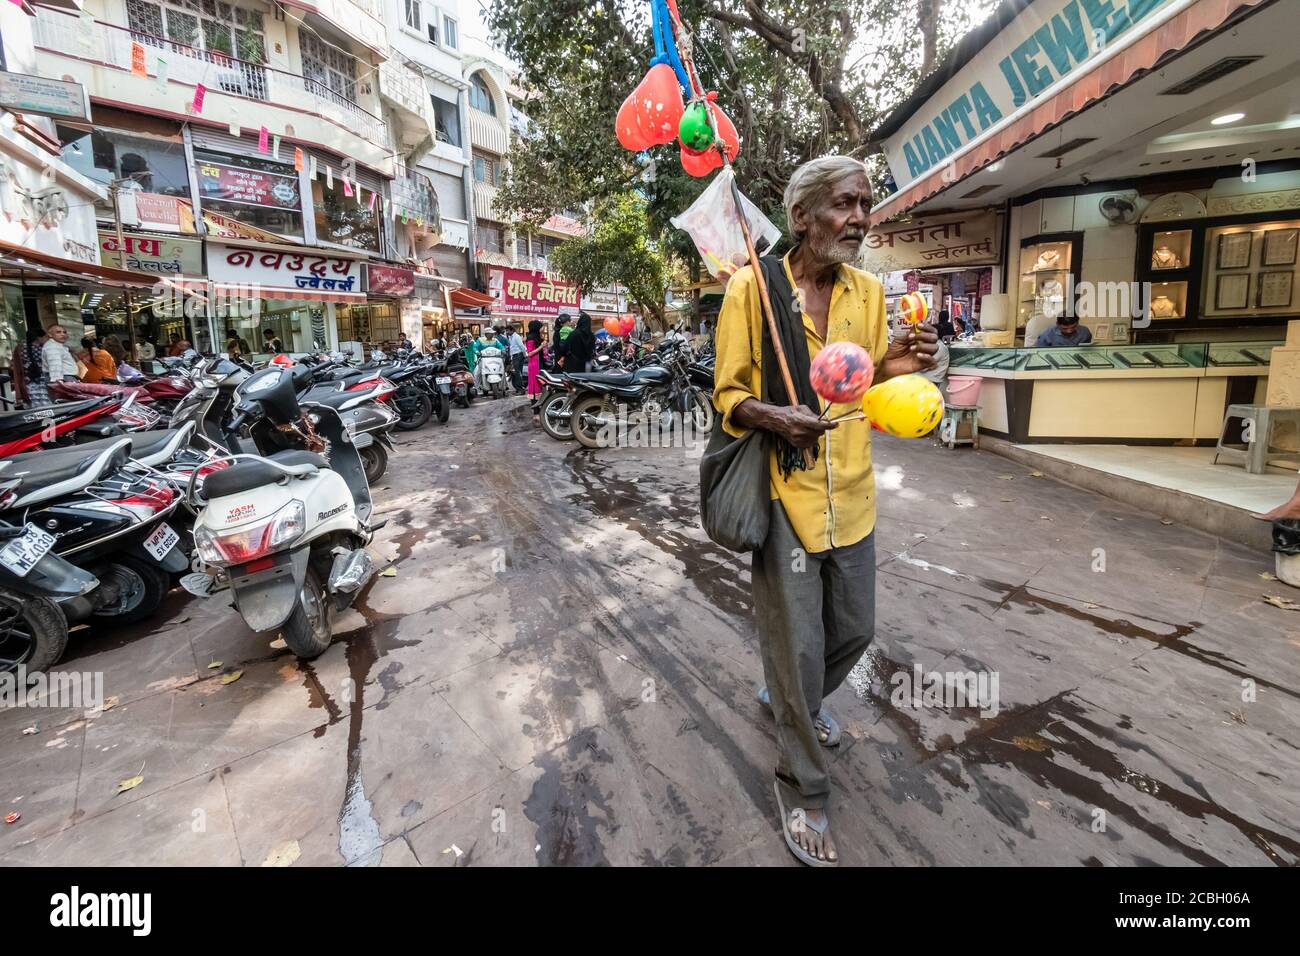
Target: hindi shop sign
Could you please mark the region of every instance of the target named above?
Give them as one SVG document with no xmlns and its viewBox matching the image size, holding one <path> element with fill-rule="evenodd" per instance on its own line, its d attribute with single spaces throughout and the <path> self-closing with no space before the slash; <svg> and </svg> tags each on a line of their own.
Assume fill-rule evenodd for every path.
<svg viewBox="0 0 1300 956">
<path fill-rule="evenodd" d="M 298 179 L 296 175 L 286 175 L 200 160 L 196 165 L 200 194 L 204 200 L 219 200 L 247 205 L 300 211 Z"/>
<path fill-rule="evenodd" d="M 505 312 L 555 318 L 563 307 L 577 308 L 579 304 L 579 289 L 577 285 L 550 274 L 511 268 L 494 268 L 489 271 L 489 292 Z"/>
<path fill-rule="evenodd" d="M 882 143 L 890 169 L 901 191 L 986 134 L 1010 123 L 1016 113 L 1045 96 L 1067 78 L 1077 78 L 1093 66 L 1098 58 L 1129 46 L 1156 27 L 1156 12 L 1175 5 L 1186 6 L 1188 0 L 1039 0 L 1028 6 Z"/>
<path fill-rule="evenodd" d="M 929 217 L 922 217 L 904 222 L 888 222 L 875 227 L 869 231 L 863 243 L 861 269 L 880 275 L 899 270 L 992 265 L 998 263 L 998 213 L 991 209 Z"/>
<path fill-rule="evenodd" d="M 201 242 L 197 240 L 127 234 L 123 237 L 125 248 L 125 260 L 115 232 L 99 231 L 100 259 L 102 264 L 121 269 L 151 273 L 165 277 L 203 275 Z"/>
<path fill-rule="evenodd" d="M 339 292 L 352 293 L 346 298 L 353 298 L 361 293 L 359 260 L 317 254 L 313 251 L 293 252 L 235 248 L 209 242 L 208 275 L 214 282 L 243 285 L 258 285 L 270 288 L 297 290 L 305 292 Z"/>
</svg>

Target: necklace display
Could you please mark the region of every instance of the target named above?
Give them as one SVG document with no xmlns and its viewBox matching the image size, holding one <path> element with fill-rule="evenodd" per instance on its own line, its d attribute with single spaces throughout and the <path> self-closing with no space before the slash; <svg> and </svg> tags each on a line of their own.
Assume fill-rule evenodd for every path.
<svg viewBox="0 0 1300 956">
<path fill-rule="evenodd" d="M 1176 307 L 1172 301 L 1165 295 L 1159 295 L 1152 301 L 1151 308 L 1151 315 L 1158 318 L 1172 318 L 1177 317 Z"/>
<path fill-rule="evenodd" d="M 1039 254 L 1034 266 L 1035 271 L 1045 270 L 1057 268 L 1057 266 L 1060 255 L 1058 251 L 1054 249 L 1046 249 Z"/>
<path fill-rule="evenodd" d="M 1152 267 L 1156 269 L 1162 269 L 1181 268 L 1182 264 L 1179 256 L 1166 246 L 1161 246 L 1154 251 L 1152 258 Z"/>
</svg>

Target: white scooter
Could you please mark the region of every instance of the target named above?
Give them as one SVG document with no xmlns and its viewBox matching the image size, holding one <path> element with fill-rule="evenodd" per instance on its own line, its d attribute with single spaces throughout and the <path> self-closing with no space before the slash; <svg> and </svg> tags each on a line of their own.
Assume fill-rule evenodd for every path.
<svg viewBox="0 0 1300 956">
<path fill-rule="evenodd" d="M 477 386 L 481 393 L 489 394 L 495 398 L 504 398 L 506 394 L 506 376 L 504 352 L 498 344 L 483 347 L 478 353 L 478 362 L 476 370 Z"/>
<path fill-rule="evenodd" d="M 292 371 L 274 365 L 251 376 L 240 388 L 234 430 L 247 426 L 261 448 L 276 434 L 299 446 L 265 456 L 235 455 L 231 466 L 207 475 L 200 492 L 191 479 L 186 498 L 199 513 L 193 533 L 201 567 L 182 582 L 188 591 L 205 596 L 228 587 L 246 624 L 257 633 L 279 630 L 290 650 L 302 658 L 312 659 L 325 651 L 331 642 L 333 614 L 349 606 L 374 573 L 374 563 L 366 549 L 377 527 L 371 525 L 372 503 L 361 459 L 335 409 L 324 405 L 299 406 Z M 320 453 L 329 448 L 329 461 Z"/>
</svg>

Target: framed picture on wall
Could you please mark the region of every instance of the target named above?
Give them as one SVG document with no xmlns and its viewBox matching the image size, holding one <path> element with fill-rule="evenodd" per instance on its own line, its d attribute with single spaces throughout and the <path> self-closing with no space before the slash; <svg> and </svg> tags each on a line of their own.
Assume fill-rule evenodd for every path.
<svg viewBox="0 0 1300 956">
<path fill-rule="evenodd" d="M 1294 270 L 1260 272 L 1257 294 L 1257 304 L 1259 308 L 1285 308 L 1291 305 L 1292 293 L 1294 282 Z"/>
<path fill-rule="evenodd" d="M 1261 264 L 1265 266 L 1294 265 L 1297 260 L 1297 241 L 1300 236 L 1300 230 L 1293 228 L 1265 231 L 1264 238 Z"/>
<path fill-rule="evenodd" d="M 1219 236 L 1217 258 L 1217 268 L 1222 269 L 1244 268 L 1249 266 L 1251 257 L 1252 233 L 1248 232 L 1240 233 L 1226 233 Z"/>
<path fill-rule="evenodd" d="M 1249 274 L 1227 274 L 1218 276 L 1216 280 L 1215 299 L 1215 309 L 1239 309 L 1246 308 L 1248 303 L 1249 283 L 1250 278 Z"/>
</svg>

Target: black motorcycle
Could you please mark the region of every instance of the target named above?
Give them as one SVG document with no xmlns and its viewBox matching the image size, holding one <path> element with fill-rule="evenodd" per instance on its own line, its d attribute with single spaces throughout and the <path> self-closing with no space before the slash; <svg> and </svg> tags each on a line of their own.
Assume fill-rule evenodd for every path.
<svg viewBox="0 0 1300 956">
<path fill-rule="evenodd" d="M 0 522 L 0 673 L 12 673 L 22 666 L 29 675 L 46 670 L 62 658 L 68 639 L 69 621 L 78 622 L 90 613 L 91 605 L 85 595 L 98 586 L 95 576 L 60 557 L 54 550 L 57 540 L 52 534 L 32 524 L 16 525 Z"/>
<path fill-rule="evenodd" d="M 690 375 L 691 354 L 685 346 L 668 348 L 657 356 L 661 364 L 648 364 L 633 370 L 607 373 L 576 373 L 564 377 L 575 387 L 576 395 L 572 402 L 570 424 L 575 438 L 585 447 L 598 448 L 609 444 L 609 430 L 623 425 L 659 428 L 689 421 L 695 430 L 705 433 L 713 427 L 714 412 L 710 396 Z"/>
</svg>

